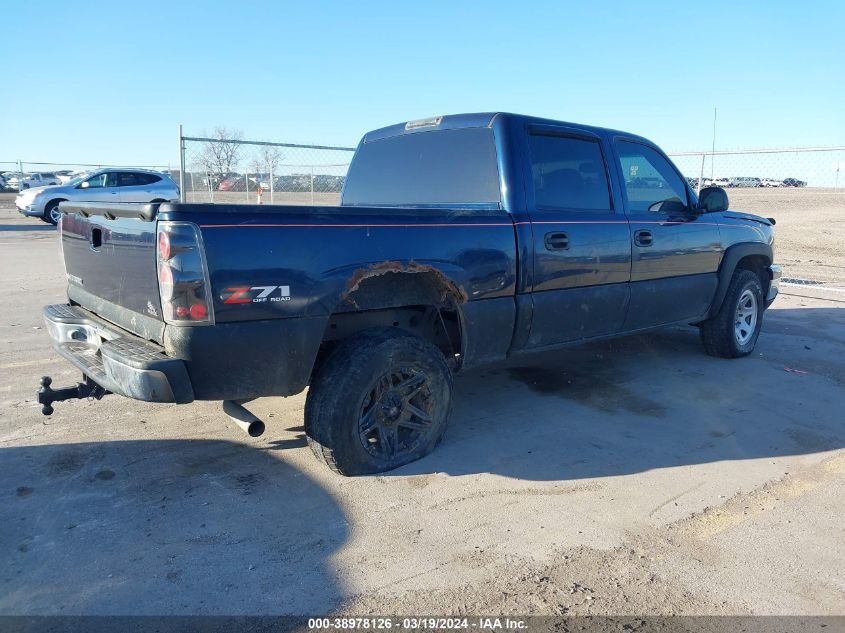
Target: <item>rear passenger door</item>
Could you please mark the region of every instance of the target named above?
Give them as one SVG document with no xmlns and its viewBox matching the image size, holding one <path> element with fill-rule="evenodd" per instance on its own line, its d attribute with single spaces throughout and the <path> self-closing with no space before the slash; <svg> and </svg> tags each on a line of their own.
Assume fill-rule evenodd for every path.
<svg viewBox="0 0 845 633">
<path fill-rule="evenodd" d="M 616 138 L 614 143 L 633 241 L 631 276 L 631 302 L 623 329 L 628 331 L 694 319 L 707 312 L 716 290 L 718 269 L 722 251 L 719 229 L 710 216 L 701 214 L 694 209 L 687 185 L 673 165 L 659 150 L 639 140 Z"/>
<path fill-rule="evenodd" d="M 614 201 L 610 184 L 609 167 L 602 139 L 588 131 L 555 126 L 531 126 L 528 137 L 529 173 L 526 174 L 528 209 L 533 235 L 533 315 L 526 348 L 538 348 L 617 332 L 621 327 L 626 313 L 631 260 L 631 239 L 626 216 Z"/>
<path fill-rule="evenodd" d="M 121 202 L 148 202 L 152 200 L 154 196 L 146 178 L 147 174 L 139 172 L 117 172 L 117 183 Z"/>
</svg>

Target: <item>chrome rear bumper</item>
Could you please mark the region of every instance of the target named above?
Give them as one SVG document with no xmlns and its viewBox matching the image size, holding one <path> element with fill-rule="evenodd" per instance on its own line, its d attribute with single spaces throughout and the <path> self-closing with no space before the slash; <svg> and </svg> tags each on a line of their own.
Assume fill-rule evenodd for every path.
<svg viewBox="0 0 845 633">
<path fill-rule="evenodd" d="M 46 325 L 53 342 L 54 349 L 82 371 L 84 375 L 108 391 L 138 400 L 153 402 L 185 403 L 193 401 L 194 394 L 184 361 L 165 356 L 163 348 L 123 330 L 80 307 L 61 304 L 46 306 L 43 310 Z"/>
</svg>

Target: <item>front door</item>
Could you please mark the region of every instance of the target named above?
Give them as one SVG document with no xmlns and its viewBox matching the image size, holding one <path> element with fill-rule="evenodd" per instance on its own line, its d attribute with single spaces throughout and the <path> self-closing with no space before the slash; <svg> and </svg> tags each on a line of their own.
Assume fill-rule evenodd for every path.
<svg viewBox="0 0 845 633">
<path fill-rule="evenodd" d="M 623 329 L 627 331 L 694 319 L 704 315 L 708 310 L 716 291 L 718 270 L 722 250 L 718 225 L 711 218 L 696 211 L 686 183 L 668 159 L 655 148 L 639 141 L 617 138 L 614 143 L 621 179 L 624 186 L 625 204 L 633 241 L 631 276 L 631 300 Z"/>
<path fill-rule="evenodd" d="M 533 127 L 528 137 L 531 173 L 527 174 L 529 214 L 533 237 L 533 316 L 525 348 L 539 348 L 614 333 L 621 328 L 626 311 L 631 259 L 631 241 L 627 219 L 614 202 L 609 183 L 607 162 L 600 138 L 586 131 L 552 126 Z"/>
<path fill-rule="evenodd" d="M 84 182 L 88 186 L 82 187 L 82 183 L 76 187 L 83 190 L 79 198 L 80 201 L 91 202 L 118 202 L 120 201 L 115 172 L 103 172 L 87 178 Z"/>
</svg>

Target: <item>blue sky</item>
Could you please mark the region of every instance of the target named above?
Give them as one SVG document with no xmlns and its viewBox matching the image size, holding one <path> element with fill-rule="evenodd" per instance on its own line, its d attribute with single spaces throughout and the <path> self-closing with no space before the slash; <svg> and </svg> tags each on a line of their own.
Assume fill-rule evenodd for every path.
<svg viewBox="0 0 845 633">
<path fill-rule="evenodd" d="M 246 138 L 354 146 L 365 131 L 404 120 L 457 112 L 504 110 L 625 129 L 651 138 L 670 151 L 710 147 L 714 106 L 718 107 L 717 148 L 845 144 L 845 5 L 842 1 L 766 2 L 647 2 L 640 0 L 612 3 L 527 2 L 231 2 L 114 2 L 39 1 L 4 4 L 0 40 L 5 79 L 0 86 L 0 159 L 145 164 L 177 164 L 176 124 L 183 123 L 189 135 L 221 125 L 241 129 Z M 17 67 L 23 77 L 10 81 Z"/>
</svg>

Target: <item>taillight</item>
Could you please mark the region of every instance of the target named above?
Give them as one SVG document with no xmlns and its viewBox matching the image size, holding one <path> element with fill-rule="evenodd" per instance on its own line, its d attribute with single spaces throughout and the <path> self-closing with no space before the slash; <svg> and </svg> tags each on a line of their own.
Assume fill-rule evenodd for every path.
<svg viewBox="0 0 845 633">
<path fill-rule="evenodd" d="M 190 223 L 161 221 L 158 224 L 157 243 L 157 264 L 159 287 L 163 316 L 166 322 L 173 325 L 208 325 L 213 323 L 210 284 L 202 247 L 201 236 L 196 225 Z"/>
</svg>

